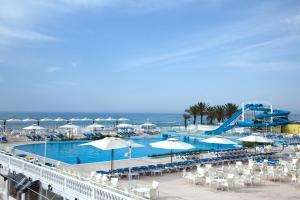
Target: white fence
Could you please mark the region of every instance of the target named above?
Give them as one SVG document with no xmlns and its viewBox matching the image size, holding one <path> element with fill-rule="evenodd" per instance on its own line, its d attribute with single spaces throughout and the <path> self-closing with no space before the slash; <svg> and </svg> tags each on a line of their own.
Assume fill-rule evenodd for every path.
<svg viewBox="0 0 300 200">
<path fill-rule="evenodd" d="M 50 184 L 52 187 L 54 192 L 58 194 L 67 198 L 70 197 L 75 197 L 81 200 L 116 200 L 145 199 L 135 195 L 126 193 L 120 190 L 100 186 L 91 183 L 87 181 L 79 180 L 73 177 L 64 174 L 58 171 L 31 163 L 15 157 L 0 153 L 0 163 L 5 171 L 14 171 L 17 173 L 22 173 L 29 177 L 33 180 L 40 180 L 43 186 L 47 186 Z"/>
</svg>

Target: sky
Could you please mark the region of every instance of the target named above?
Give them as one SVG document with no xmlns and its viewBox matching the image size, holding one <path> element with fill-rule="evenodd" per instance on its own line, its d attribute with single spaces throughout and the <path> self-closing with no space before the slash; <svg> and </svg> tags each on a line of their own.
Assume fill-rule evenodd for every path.
<svg viewBox="0 0 300 200">
<path fill-rule="evenodd" d="M 240 105 L 242 102 L 259 101 L 272 103 L 275 107 L 289 110 L 293 113 L 300 113 L 300 1 L 296 0 L 244 0 L 98 0 L 0 0 L 0 111 L 91 112 L 157 112 L 180 113 L 192 104 L 202 101 L 214 105 L 232 102 Z"/>
</svg>

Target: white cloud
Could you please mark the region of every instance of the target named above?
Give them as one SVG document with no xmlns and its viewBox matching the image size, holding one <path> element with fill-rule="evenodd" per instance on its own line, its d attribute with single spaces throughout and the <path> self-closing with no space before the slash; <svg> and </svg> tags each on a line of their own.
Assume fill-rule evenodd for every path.
<svg viewBox="0 0 300 200">
<path fill-rule="evenodd" d="M 57 67 L 51 67 L 47 69 L 46 70 L 47 73 L 52 73 L 60 70 L 63 68 Z"/>
<path fill-rule="evenodd" d="M 0 26 L 0 38 L 1 36 L 2 40 L 8 39 L 12 39 L 31 40 L 38 40 L 51 41 L 56 40 L 56 38 L 40 33 L 34 31 L 26 30 L 14 29 L 10 27 L 8 27 Z"/>
</svg>

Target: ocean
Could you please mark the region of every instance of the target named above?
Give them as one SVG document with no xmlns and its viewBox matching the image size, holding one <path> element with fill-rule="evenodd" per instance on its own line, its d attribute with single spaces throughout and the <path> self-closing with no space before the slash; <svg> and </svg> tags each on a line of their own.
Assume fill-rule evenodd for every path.
<svg viewBox="0 0 300 200">
<path fill-rule="evenodd" d="M 136 124 L 140 124 L 144 123 L 148 121 L 155 124 L 159 127 L 164 127 L 181 126 L 184 124 L 182 114 L 168 113 L 98 113 L 86 112 L 88 113 L 80 112 L 0 112 L 0 120 L 8 119 L 13 118 L 21 119 L 30 118 L 36 119 L 49 118 L 54 119 L 60 117 L 65 119 L 78 118 L 82 119 L 86 117 L 94 119 L 97 118 L 106 118 L 110 117 L 115 118 L 126 118 L 130 120 L 125 123 Z M 33 124 L 33 122 L 7 122 L 7 128 L 21 128 Z M 40 122 L 40 126 L 57 126 L 65 124 L 67 122 Z M 81 125 L 88 125 L 92 123 L 92 121 L 76 121 L 72 124 Z M 290 120 L 296 120 L 300 121 L 300 114 L 291 114 L 289 117 Z M 112 123 L 105 121 L 96 123 L 99 123 L 104 125 Z M 197 123 L 199 124 L 200 117 L 198 117 Z M 189 123 L 192 123 L 192 118 L 191 118 Z"/>
</svg>

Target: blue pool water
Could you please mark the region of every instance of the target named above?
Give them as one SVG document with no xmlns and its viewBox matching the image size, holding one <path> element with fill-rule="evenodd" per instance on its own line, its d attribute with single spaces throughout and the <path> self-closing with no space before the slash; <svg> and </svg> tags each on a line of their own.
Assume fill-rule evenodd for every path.
<svg viewBox="0 0 300 200">
<path fill-rule="evenodd" d="M 81 146 L 79 145 L 88 142 L 87 140 L 85 141 L 73 141 L 51 142 L 47 142 L 47 157 L 53 159 L 61 161 L 67 163 L 72 164 L 76 164 L 76 158 L 79 157 L 81 163 L 89 163 L 96 162 L 109 161 L 111 157 L 111 151 L 107 151 L 101 150 L 91 146 Z M 151 143 L 164 140 L 162 136 L 160 136 L 153 138 L 130 138 L 135 142 L 143 145 L 146 147 L 138 148 L 134 148 L 132 151 L 132 158 L 147 157 L 148 155 L 168 153 L 171 151 L 170 150 L 160 149 L 151 147 L 150 144 Z M 16 149 L 22 150 L 28 152 L 42 156 L 44 156 L 45 143 L 38 143 L 36 144 L 30 144 L 17 146 Z M 206 150 L 216 148 L 222 149 L 229 148 L 235 148 L 231 145 L 216 145 L 208 144 L 193 140 L 184 141 L 183 137 L 178 137 L 181 141 L 187 142 L 195 146 L 196 148 L 192 150 L 201 149 Z M 118 160 L 123 159 L 127 159 L 124 154 L 129 150 L 125 148 L 115 150 L 115 159 Z"/>
</svg>

